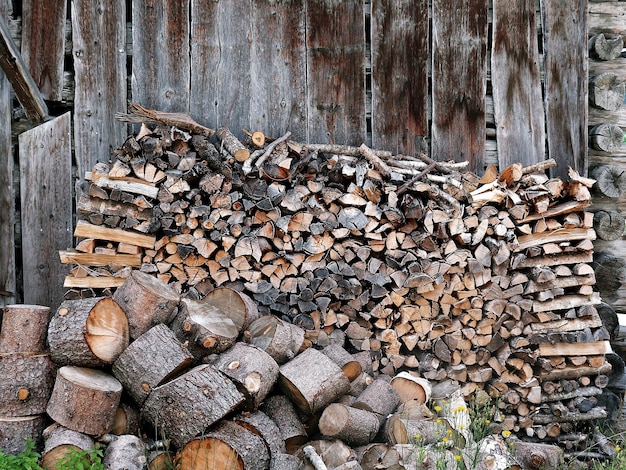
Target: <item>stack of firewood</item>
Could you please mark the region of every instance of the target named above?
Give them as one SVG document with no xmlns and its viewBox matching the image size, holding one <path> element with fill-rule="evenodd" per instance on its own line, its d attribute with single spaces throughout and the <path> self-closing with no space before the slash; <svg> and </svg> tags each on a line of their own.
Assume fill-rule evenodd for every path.
<svg viewBox="0 0 626 470">
<path fill-rule="evenodd" d="M 531 167 L 513 165 L 499 173 L 490 167 L 481 178 L 464 170 L 464 163 L 436 163 L 424 155 L 402 156 L 362 147 L 304 144 L 289 140 L 289 134 L 271 140 L 259 132 L 251 133 L 249 142 L 239 142 L 226 128 L 213 132 L 182 115 L 156 112 L 134 106 L 123 119 L 142 123 L 138 133 L 129 137 L 110 162 L 97 164 L 85 178 L 89 183 L 77 206 L 83 218 L 76 227 L 77 246 L 61 253 L 62 262 L 76 266 L 65 280 L 69 299 L 112 294 L 137 270 L 166 284 L 190 305 L 225 287 L 250 298 L 264 323 L 256 328 L 224 328 L 216 335 L 203 336 L 202 344 L 225 349 L 244 337 L 247 341 L 277 329 L 276 320 L 304 329 L 304 343 L 323 348 L 340 336 L 348 352 L 366 354 L 376 375 L 412 371 L 434 383 L 451 384 L 467 395 L 482 388 L 502 398 L 503 428 L 541 438 L 571 433 L 579 422 L 606 416 L 597 402 L 611 369 L 604 356 L 610 351 L 607 334 L 594 307 L 601 299 L 593 292 L 592 241 L 595 237 L 591 215 L 586 212 L 593 182 L 571 170 L 569 182 L 548 178 L 543 172 L 555 163 L 551 159 Z M 177 328 L 190 327 L 189 316 Z"/>
</svg>

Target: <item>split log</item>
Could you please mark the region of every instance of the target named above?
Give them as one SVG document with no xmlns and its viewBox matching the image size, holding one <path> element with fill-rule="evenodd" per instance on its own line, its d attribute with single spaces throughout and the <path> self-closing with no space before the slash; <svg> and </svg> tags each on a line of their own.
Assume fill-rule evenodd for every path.
<svg viewBox="0 0 626 470">
<path fill-rule="evenodd" d="M 259 318 L 252 323 L 245 338 L 252 344 L 262 349 L 270 355 L 280 365 L 292 359 L 304 348 L 308 347 L 305 337 L 305 331 L 296 325 L 287 322 L 272 315 L 268 315 Z"/>
<path fill-rule="evenodd" d="M 272 395 L 265 400 L 260 409 L 272 419 L 279 429 L 282 438 L 285 443 L 286 450 L 289 454 L 306 442 L 308 438 L 306 430 L 303 423 L 299 419 L 293 403 L 285 395 Z"/>
<path fill-rule="evenodd" d="M 189 440 L 204 432 L 211 425 L 238 407 L 245 399 L 230 380 L 211 365 L 205 364 L 196 367 L 171 381 L 154 388 L 144 403 L 141 409 L 141 415 L 142 419 L 154 425 L 156 430 L 163 433 L 163 438 L 169 439 L 175 447 L 180 448 Z"/>
<path fill-rule="evenodd" d="M 310 462 L 308 455 L 317 455 L 327 468 L 332 469 L 343 465 L 349 461 L 354 460 L 356 456 L 354 450 L 338 439 L 318 439 L 320 440 L 310 441 L 294 454 L 305 463 L 302 470 L 317 470 L 318 467 L 314 468 Z M 312 450 L 314 452 L 308 452 Z"/>
<path fill-rule="evenodd" d="M 624 138 L 624 131 L 618 125 L 612 124 L 599 124 L 590 129 L 589 134 L 590 144 L 592 148 L 606 152 L 612 153 L 620 150 L 622 146 Z"/>
<path fill-rule="evenodd" d="M 32 355 L 20 353 L 14 354 L 0 354 L 0 394 L 3 398 L 0 402 L 0 416 L 10 417 L 35 415 L 45 413 L 47 405 L 54 383 L 56 369 L 48 354 L 40 354 Z"/>
<path fill-rule="evenodd" d="M 107 446 L 103 454 L 102 463 L 105 468 L 123 468 L 126 470 L 144 470 L 147 465 L 147 453 L 143 439 L 136 436 L 125 434 L 125 435 L 116 436 Z"/>
<path fill-rule="evenodd" d="M 62 302 L 50 321 L 48 329 L 48 341 L 52 360 L 59 365 L 72 365 L 84 367 L 100 367 L 112 363 L 129 344 L 129 327 L 126 315 L 117 302 L 108 297 L 95 297 L 85 299 L 67 300 Z"/>
<path fill-rule="evenodd" d="M 40 452 L 42 445 L 42 433 L 47 423 L 47 417 L 44 413 L 39 415 L 18 417 L 6 417 L 0 416 L 0 448 L 6 454 L 16 455 L 25 450 L 28 440 L 31 439 L 35 444 L 34 451 Z"/>
<path fill-rule="evenodd" d="M 122 384 L 111 375 L 99 370 L 70 366 L 63 366 L 58 370 L 53 390 L 47 408 L 48 415 L 57 422 L 67 428 L 90 435 L 100 435 L 109 432 L 113 425 L 117 409 L 119 405 L 122 392 Z"/>
<path fill-rule="evenodd" d="M 348 392 L 351 384 L 339 366 L 322 353 L 315 349 L 309 348 L 290 361 L 280 366 L 280 373 L 278 383 L 281 389 L 301 411 L 309 415 L 322 411 L 326 406 Z"/>
<path fill-rule="evenodd" d="M 591 105 L 597 108 L 613 111 L 619 109 L 624 102 L 625 91 L 626 91 L 624 82 L 619 80 L 615 73 L 607 72 L 591 77 L 589 87 L 589 101 Z"/>
<path fill-rule="evenodd" d="M 262 438 L 256 434 L 231 421 L 223 421 L 201 438 L 193 439 L 186 443 L 177 456 L 176 462 L 183 468 L 225 468 L 241 470 L 265 470 L 269 468 L 270 462 L 269 453 Z"/>
<path fill-rule="evenodd" d="M 323 410 L 318 424 L 320 433 L 326 437 L 340 439 L 349 445 L 354 446 L 364 445 L 372 442 L 378 431 L 380 424 L 379 417 L 374 413 L 369 411 L 348 406 L 338 403 L 332 403 Z"/>
<path fill-rule="evenodd" d="M 3 313 L 1 317 L 0 340 L 0 354 L 23 353 L 40 353 L 46 351 L 46 338 L 50 316 L 50 308 L 46 306 L 32 305 L 8 305 L 3 308 Z"/>
<path fill-rule="evenodd" d="M 95 446 L 95 442 L 93 438 L 83 433 L 66 428 L 57 423 L 54 423 L 43 430 L 44 448 L 42 454 L 41 467 L 47 469 L 56 469 L 58 464 L 60 464 L 67 455 L 73 452 L 92 450 Z"/>
<path fill-rule="evenodd" d="M 257 409 L 272 389 L 278 378 L 279 372 L 279 367 L 275 360 L 263 350 L 253 345 L 239 342 L 221 355 L 213 365 L 232 380 L 244 394 L 247 402 L 251 408 Z"/>
<path fill-rule="evenodd" d="M 153 388 L 180 374 L 191 366 L 193 362 L 193 356 L 178 340 L 172 331 L 166 325 L 160 324 L 153 327 L 133 341 L 120 355 L 112 365 L 112 373 L 120 382 L 128 393 L 139 406 L 143 404 Z"/>
<path fill-rule="evenodd" d="M 158 323 L 169 323 L 175 314 L 181 298 L 170 286 L 147 274 L 135 270 L 115 292 L 112 297 L 120 306 L 128 317 L 130 338 L 135 339 Z"/>
</svg>

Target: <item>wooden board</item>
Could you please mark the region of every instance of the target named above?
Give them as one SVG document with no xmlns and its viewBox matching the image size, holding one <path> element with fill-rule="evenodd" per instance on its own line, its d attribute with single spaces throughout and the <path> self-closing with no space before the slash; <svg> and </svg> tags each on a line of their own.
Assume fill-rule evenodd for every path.
<svg viewBox="0 0 626 470">
<path fill-rule="evenodd" d="M 592 343 L 562 343 L 550 344 L 548 343 L 539 345 L 539 352 L 540 356 L 572 356 L 595 355 L 604 355 L 612 352 L 610 341 L 599 341 Z"/>
<path fill-rule="evenodd" d="M 190 52 L 190 33 L 189 22 L 190 0 L 170 0 L 166 2 L 146 2 L 142 0 L 132 0 L 132 19 L 133 23 L 132 34 L 133 51 L 131 84 L 133 101 L 147 108 L 168 112 L 189 112 Z"/>
<path fill-rule="evenodd" d="M 127 103 L 127 77 L 125 44 L 126 38 L 126 23 L 124 1 L 120 0 L 104 3 L 97 0 L 78 0 L 72 2 L 73 51 L 75 75 L 74 124 L 75 154 L 77 173 L 81 177 L 99 161 L 109 161 L 111 150 L 121 146 L 127 135 L 126 125 L 115 119 L 115 112 L 125 112 Z M 77 201 L 81 194 L 77 194 Z"/>
<path fill-rule="evenodd" d="M 372 89 L 372 144 L 374 148 L 383 149 L 402 154 L 413 155 L 420 150 L 427 152 L 422 139 L 429 134 L 428 125 L 428 64 L 430 53 L 428 15 L 428 0 L 373 0 L 372 5 L 371 21 Z"/>
<path fill-rule="evenodd" d="M 191 44 L 190 113 L 200 123 L 213 128 L 228 127 L 241 141 L 244 137 L 243 128 L 249 128 L 250 102 L 250 88 L 251 20 L 250 16 L 251 4 L 250 0 L 231 2 L 208 2 L 200 0 L 191 0 L 191 36 L 193 40 Z M 264 69 L 258 73 L 267 73 Z"/>
<path fill-rule="evenodd" d="M 65 32 L 67 0 L 24 0 L 22 7 L 23 16 L 22 20 L 21 51 L 22 57 L 42 95 L 47 100 L 62 101 L 63 81 L 63 69 L 65 57 Z"/>
<path fill-rule="evenodd" d="M 440 161 L 470 161 L 469 169 L 479 175 L 483 173 L 486 133 L 486 115 L 485 106 L 487 55 L 486 45 L 487 33 L 487 3 L 483 0 L 433 0 L 433 42 L 432 93 L 433 104 L 431 158 Z"/>
<path fill-rule="evenodd" d="M 58 263 L 58 251 L 72 246 L 72 219 L 71 138 L 70 132 L 71 112 L 62 115 L 21 134 L 19 139 L 22 248 L 24 303 L 49 306 L 54 312 L 63 299 L 63 281 L 68 268 Z"/>
<path fill-rule="evenodd" d="M 251 64 L 250 75 L 251 84 L 250 121 L 251 130 L 260 130 L 275 138 L 284 134 L 287 130 L 291 132 L 291 139 L 305 142 L 307 129 L 306 98 L 306 64 L 305 37 L 305 0 L 293 0 L 277 2 L 273 0 L 257 0 L 253 2 L 251 18 L 252 24 Z"/>
<path fill-rule="evenodd" d="M 591 36 L 602 32 L 615 34 L 626 35 L 626 11 L 623 5 L 616 2 L 606 1 L 600 2 L 592 1 L 588 3 L 588 34 Z"/>
<path fill-rule="evenodd" d="M 309 142 L 359 145 L 366 142 L 365 94 L 365 50 L 363 2 L 359 0 L 346 0 L 341 2 L 321 0 L 312 0 L 307 2 L 307 67 L 309 132 L 308 136 Z"/>
<path fill-rule="evenodd" d="M 499 168 L 503 170 L 515 162 L 527 166 L 545 160 L 545 126 L 539 66 L 540 59 L 538 49 L 535 8 L 535 0 L 493 0 L 493 35 L 491 61 L 491 76 L 497 139 Z"/>
<path fill-rule="evenodd" d="M 546 0 L 542 2 L 544 18 L 545 91 L 548 155 L 557 161 L 557 166 L 551 170 L 551 175 L 568 180 L 568 167 L 572 167 L 584 176 L 587 172 L 587 120 L 586 116 L 588 100 L 588 52 L 586 24 L 587 0 L 576 2 L 564 2 L 560 0 Z"/>
<path fill-rule="evenodd" d="M 11 131 L 11 115 L 12 109 L 10 93 L 10 84 L 4 73 L 0 78 L 0 292 L 0 306 L 13 304 L 16 302 L 15 243 L 14 234 L 15 208 L 13 196 L 14 187 L 13 182 L 13 157 Z M 0 0 L 0 16 L 8 17 L 8 0 Z"/>
<path fill-rule="evenodd" d="M 147 248 L 153 248 L 156 240 L 155 236 L 144 235 L 136 232 L 122 229 L 112 228 L 89 224 L 85 221 L 78 221 L 73 236 L 83 238 L 92 238 L 130 244 Z"/>
</svg>

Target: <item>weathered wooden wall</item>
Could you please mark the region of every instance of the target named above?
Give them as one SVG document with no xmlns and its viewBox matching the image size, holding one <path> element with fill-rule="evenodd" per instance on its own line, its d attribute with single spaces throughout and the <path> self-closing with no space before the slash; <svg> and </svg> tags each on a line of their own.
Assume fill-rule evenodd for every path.
<svg viewBox="0 0 626 470">
<path fill-rule="evenodd" d="M 587 165 L 587 0 L 572 2 L 551 0 L 223 0 L 214 3 L 196 0 L 155 1 L 123 0 L 104 2 L 94 0 L 22 0 L 8 17 L 32 74 L 57 114 L 72 110 L 74 180 L 79 180 L 97 161 L 108 160 L 111 150 L 121 145 L 129 129 L 113 117 L 131 100 L 149 108 L 189 113 L 196 121 L 213 128 L 228 127 L 240 138 L 245 138 L 244 129 L 258 129 L 275 138 L 289 130 L 297 140 L 320 143 L 365 144 L 401 154 L 429 153 L 435 160 L 469 160 L 472 169 L 481 174 L 490 163 L 502 168 L 517 160 L 527 165 L 551 157 L 559 161 L 555 174 L 566 175 L 568 165 L 584 173 Z M 3 207 L 0 257 L 0 288 L 15 293 L 10 260 L 1 258 L 14 252 L 10 210 Z M 1 200 L 13 201 L 11 157 L 0 166 Z M 2 85 L 0 89 L 0 116 L 7 118 L 14 107 Z M 13 123 L 14 135 L 29 125 L 23 120 Z M 0 139 L 0 145 L 10 146 L 9 135 Z M 15 296 L 4 296 L 6 303 L 16 300 Z M 62 278 L 49 281 L 61 287 Z M 19 160 L 29 159 L 31 155 L 19 155 Z M 72 214 L 57 215 L 71 220 Z"/>
</svg>

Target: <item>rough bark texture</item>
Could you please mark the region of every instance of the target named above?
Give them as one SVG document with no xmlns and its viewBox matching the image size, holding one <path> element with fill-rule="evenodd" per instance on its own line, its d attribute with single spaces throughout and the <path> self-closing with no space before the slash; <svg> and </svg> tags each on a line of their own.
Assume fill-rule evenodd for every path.
<svg viewBox="0 0 626 470">
<path fill-rule="evenodd" d="M 50 308 L 46 306 L 32 305 L 8 305 L 4 307 L 2 316 L 0 318 L 2 327 L 0 329 L 0 353 L 4 354 L 19 353 L 38 353 L 46 351 L 46 338 L 50 316 Z"/>
<path fill-rule="evenodd" d="M 35 415 L 44 413 L 53 388 L 56 370 L 48 354 L 29 355 L 18 353 L 16 354 L 0 354 L 0 394 L 3 398 L 0 402 L 0 416 L 10 417 Z"/>
</svg>

